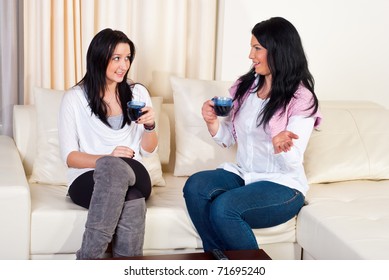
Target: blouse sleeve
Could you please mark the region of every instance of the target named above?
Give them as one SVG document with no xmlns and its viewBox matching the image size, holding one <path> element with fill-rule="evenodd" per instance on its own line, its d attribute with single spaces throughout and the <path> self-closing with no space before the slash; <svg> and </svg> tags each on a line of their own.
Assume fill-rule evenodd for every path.
<svg viewBox="0 0 389 280">
<path fill-rule="evenodd" d="M 220 123 L 219 128 L 217 132 L 213 137 L 214 141 L 219 145 L 223 147 L 230 147 L 234 145 L 235 143 L 235 139 L 233 133 L 233 124 L 230 116 L 220 121 Z"/>
<path fill-rule="evenodd" d="M 75 111 L 74 111 L 76 104 L 72 101 L 74 96 L 71 89 L 65 93 L 63 97 L 61 102 L 60 109 L 58 117 L 58 125 L 59 143 L 60 147 L 61 157 L 65 164 L 67 164 L 67 158 L 69 154 L 73 151 L 78 151 L 79 149 L 77 132 L 76 123 Z"/>
<path fill-rule="evenodd" d="M 290 118 L 286 130 L 290 131 L 298 135 L 300 137 L 292 142 L 294 144 L 290 151 L 286 152 L 282 152 L 275 155 L 277 164 L 279 165 L 281 169 L 287 171 L 298 170 L 303 162 L 304 157 L 304 153 L 306 149 L 312 132 L 314 127 L 315 117 L 295 116 Z"/>
</svg>

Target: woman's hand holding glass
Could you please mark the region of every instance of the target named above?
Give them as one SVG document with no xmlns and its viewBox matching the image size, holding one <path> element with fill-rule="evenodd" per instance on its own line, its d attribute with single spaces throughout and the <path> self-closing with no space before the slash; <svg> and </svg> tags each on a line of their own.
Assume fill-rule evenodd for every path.
<svg viewBox="0 0 389 280">
<path fill-rule="evenodd" d="M 216 135 L 217 132 L 219 127 L 219 121 L 214 109 L 214 103 L 212 100 L 208 100 L 204 102 L 202 108 L 202 115 L 207 125 L 209 131 L 212 136 Z"/>
<path fill-rule="evenodd" d="M 153 108 L 147 106 L 142 108 L 142 115 L 140 116 L 136 122 L 138 123 L 136 124 L 142 124 L 148 126 L 153 126 L 155 123 L 155 112 Z"/>
<path fill-rule="evenodd" d="M 212 100 L 208 100 L 204 102 L 202 108 L 202 115 L 206 123 L 210 123 L 211 124 L 217 121 L 217 116 L 214 110 L 214 103 Z"/>
</svg>

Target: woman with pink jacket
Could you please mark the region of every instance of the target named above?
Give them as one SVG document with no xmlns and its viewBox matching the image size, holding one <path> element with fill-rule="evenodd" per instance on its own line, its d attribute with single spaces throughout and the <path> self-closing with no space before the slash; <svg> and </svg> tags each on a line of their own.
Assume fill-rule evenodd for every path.
<svg viewBox="0 0 389 280">
<path fill-rule="evenodd" d="M 318 100 L 314 91 L 314 80 L 310 72 L 299 34 L 294 26 L 283 18 L 277 17 L 257 23 L 252 30 L 251 47 L 249 57 L 252 61 L 252 66 L 248 73 L 240 77 L 232 87 L 230 93 L 233 99 L 233 108 L 228 117 L 220 118 L 215 113 L 213 100 L 207 100 L 202 106 L 202 114 L 211 136 L 220 145 L 227 148 L 237 144 L 236 163 L 224 163 L 215 170 L 202 171 L 190 176 L 184 187 L 184 196 L 189 214 L 202 240 L 205 251 L 219 250 L 258 249 L 258 244 L 251 228 L 265 228 L 275 226 L 285 222 L 297 215 L 304 203 L 308 185 L 303 165 L 304 153 L 313 129 L 320 124 L 321 116 L 318 109 Z"/>
</svg>

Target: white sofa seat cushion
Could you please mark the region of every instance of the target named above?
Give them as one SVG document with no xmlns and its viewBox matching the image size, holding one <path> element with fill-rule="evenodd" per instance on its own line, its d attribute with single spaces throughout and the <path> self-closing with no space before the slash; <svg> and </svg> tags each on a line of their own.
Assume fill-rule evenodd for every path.
<svg viewBox="0 0 389 280">
<path fill-rule="evenodd" d="M 253 229 L 257 241 L 260 247 L 265 244 L 284 243 L 292 243 L 296 242 L 296 218 L 293 218 L 288 221 L 282 224 L 273 227 L 257 229 Z"/>
<path fill-rule="evenodd" d="M 59 185 L 30 184 L 32 202 L 31 209 L 31 255 L 50 254 L 67 254 L 76 252 L 80 248 L 82 237 L 84 231 L 87 214 L 87 210 L 73 203 L 69 197 L 66 197 L 68 187 Z"/>
<path fill-rule="evenodd" d="M 303 207 L 299 214 L 297 224 L 297 241 L 303 248 L 307 252 L 315 259 L 369 259 L 373 260 L 382 259 L 389 259 L 389 180 L 375 181 L 359 180 L 326 184 L 313 184 L 307 195 L 308 205 Z"/>
<path fill-rule="evenodd" d="M 61 186 L 38 184 L 31 184 L 32 207 L 31 224 L 31 255 L 73 254 L 80 248 L 86 220 L 87 216 L 87 210 L 74 204 L 69 197 L 66 197 L 67 189 L 65 186 Z M 151 196 L 147 202 L 146 229 L 144 251 L 151 251 L 160 250 L 162 251 L 173 250 L 177 248 L 192 249 L 201 248 L 201 244 L 197 234 L 192 225 L 187 214 L 182 194 L 182 187 L 186 179 L 183 177 L 175 177 L 170 174 L 167 177 L 168 187 L 160 188 L 154 188 Z"/>
<path fill-rule="evenodd" d="M 187 177 L 177 177 L 170 173 L 163 173 L 168 187 L 166 188 L 154 188 L 153 193 L 147 204 L 148 210 L 146 217 L 146 223 L 145 250 L 152 248 L 171 249 L 175 248 L 196 249 L 202 248 L 202 243 L 191 221 L 186 208 L 182 190 Z M 296 226 L 296 218 L 274 227 L 253 230 L 259 245 L 264 244 L 296 242 L 295 232 Z"/>
<path fill-rule="evenodd" d="M 87 215 L 87 210 L 72 203 L 70 198 L 66 197 L 67 188 L 63 186 L 36 184 L 31 184 L 32 205 L 31 226 L 31 255 L 60 254 L 74 254 L 80 247 Z M 177 177 L 170 173 L 165 173 L 164 176 L 167 186 L 163 188 L 153 188 L 152 194 L 147 203 L 146 228 L 144 248 L 145 252 L 151 251 L 155 253 L 180 249 L 195 250 L 202 248 L 202 243 L 191 221 L 187 212 L 182 192 L 187 177 Z M 295 218 L 275 227 L 254 230 L 257 239 L 259 244 L 284 243 L 295 242 Z"/>
<path fill-rule="evenodd" d="M 163 188 L 153 188 L 152 194 L 147 203 L 146 226 L 144 250 L 160 250 L 187 249 L 197 249 L 202 247 L 199 237 L 191 222 L 187 212 L 182 192 L 187 177 L 178 177 L 174 176 L 170 173 L 164 173 L 164 177 L 166 182 L 167 187 Z"/>
</svg>

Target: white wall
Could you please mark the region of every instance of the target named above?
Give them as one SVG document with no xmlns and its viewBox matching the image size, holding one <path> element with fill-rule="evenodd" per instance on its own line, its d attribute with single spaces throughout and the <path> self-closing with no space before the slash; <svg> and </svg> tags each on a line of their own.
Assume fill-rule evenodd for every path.
<svg viewBox="0 0 389 280">
<path fill-rule="evenodd" d="M 316 92 L 320 100 L 370 100 L 382 104 L 389 109 L 389 89 L 386 84 L 389 79 L 389 0 L 328 0 L 324 1 L 300 0 L 274 0 L 270 1 L 252 0 L 220 0 L 219 15 L 220 13 L 216 79 L 221 80 L 234 80 L 249 69 L 251 62 L 248 58 L 252 28 L 256 23 L 274 16 L 281 16 L 289 20 L 299 31 L 309 63 L 310 69 L 316 81 Z"/>
</svg>

